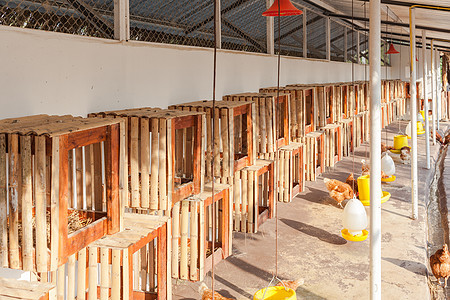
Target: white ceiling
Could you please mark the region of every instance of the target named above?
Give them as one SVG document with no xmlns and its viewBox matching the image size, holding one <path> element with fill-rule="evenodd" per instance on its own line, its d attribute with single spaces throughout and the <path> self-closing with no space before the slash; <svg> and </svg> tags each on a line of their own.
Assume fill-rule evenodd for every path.
<svg viewBox="0 0 450 300">
<path fill-rule="evenodd" d="M 450 30 L 450 11 L 442 11 L 416 8 L 416 26 L 425 26 Z M 350 16 L 352 15 L 352 1 L 353 3 L 353 15 L 357 17 L 364 17 L 364 4 L 366 7 L 366 17 L 369 17 L 369 2 L 358 0 L 341 0 L 337 1 L 333 0 L 311 0 L 314 2 L 321 4 L 325 3 L 334 8 L 341 13 Z M 388 5 L 381 3 L 382 10 L 381 17 L 383 21 L 387 20 L 409 24 L 409 6 Z M 442 6 L 450 8 L 450 0 L 411 0 L 405 1 L 401 0 L 397 0 L 397 2 Z M 405 27 L 391 26 L 382 25 L 382 30 L 384 31 L 409 34 L 409 28 Z M 427 36 L 429 37 L 445 39 L 450 39 L 450 33 L 442 33 L 434 31 L 427 31 Z M 436 45 L 442 45 L 450 47 L 450 43 L 435 42 Z M 416 30 L 416 35 L 422 35 L 422 30 Z M 409 40 L 409 38 L 405 37 L 393 36 L 400 39 Z M 387 18 L 387 10 L 389 13 L 389 18 Z"/>
</svg>

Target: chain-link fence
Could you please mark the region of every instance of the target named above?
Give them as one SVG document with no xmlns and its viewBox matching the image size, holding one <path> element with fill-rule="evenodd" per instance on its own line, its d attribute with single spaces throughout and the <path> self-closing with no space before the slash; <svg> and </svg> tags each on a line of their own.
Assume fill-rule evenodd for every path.
<svg viewBox="0 0 450 300">
<path fill-rule="evenodd" d="M 113 38 L 114 29 L 113 16 L 114 5 L 113 0 L 66 0 L 62 1 L 54 0 L 37 0 L 33 1 L 17 0 L 0 0 L 0 25 L 14 26 L 17 27 L 39 29 L 43 30 L 98 37 L 105 38 Z"/>
<path fill-rule="evenodd" d="M 130 40 L 202 47 L 214 47 L 214 0 L 129 0 Z M 114 0 L 0 0 L 0 25 L 4 25 L 113 39 L 114 35 Z M 262 53 L 267 53 L 267 18 L 261 15 L 266 9 L 266 0 L 221 0 L 221 36 L 223 49 Z M 282 55 L 303 57 L 305 38 L 308 58 L 326 59 L 327 53 L 326 17 L 310 8 L 302 8 L 306 14 L 298 16 L 281 17 L 280 38 L 278 36 L 278 19 L 274 17 L 274 42 L 276 54 L 278 51 L 278 39 L 280 39 Z M 338 61 L 356 61 L 356 37 L 352 37 L 352 31 L 341 23 L 331 20 L 330 25 L 330 46 L 331 60 Z M 344 31 L 348 32 L 345 45 Z M 306 37 L 303 26 L 306 22 Z"/>
</svg>

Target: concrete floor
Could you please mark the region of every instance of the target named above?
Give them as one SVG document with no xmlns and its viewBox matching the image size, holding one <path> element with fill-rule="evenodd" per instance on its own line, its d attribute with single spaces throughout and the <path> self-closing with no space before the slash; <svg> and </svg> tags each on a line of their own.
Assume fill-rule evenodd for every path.
<svg viewBox="0 0 450 300">
<path fill-rule="evenodd" d="M 278 203 L 279 215 L 279 259 L 278 263 L 279 277 L 283 279 L 294 279 L 303 278 L 305 283 L 297 289 L 298 299 L 369 299 L 370 287 L 369 252 L 369 239 L 363 242 L 349 242 L 341 237 L 343 210 L 329 197 L 323 182 L 324 177 L 333 178 L 344 181 L 354 167 L 355 175 L 361 175 L 361 159 L 369 156 L 369 149 L 366 144 L 355 150 L 354 164 L 352 157 L 346 157 L 333 168 L 322 174 L 316 182 L 307 182 L 307 188 L 290 203 Z M 419 219 L 411 220 L 410 177 L 410 166 L 396 161 L 396 181 L 389 184 L 383 184 L 383 190 L 390 192 L 392 196 L 390 200 L 382 205 L 382 299 L 430 299 L 430 294 L 428 286 L 427 233 L 425 199 L 429 192 L 428 187 L 434 173 L 434 161 L 432 170 L 425 170 L 425 150 L 419 152 Z M 256 291 L 268 285 L 275 267 L 275 219 L 264 222 L 257 234 L 233 233 L 233 255 L 215 266 L 215 288 L 224 296 L 237 299 L 251 299 Z M 174 281 L 173 299 L 200 299 L 197 289 L 200 284 L 182 281 Z M 398 133 L 398 123 L 393 123 L 387 128 L 389 145 L 393 144 L 393 135 Z M 423 136 L 418 141 L 419 149 L 425 149 L 425 140 Z M 437 157 L 439 146 L 432 146 L 432 157 Z M 204 281 L 210 288 L 212 279 L 208 275 Z M 401 122 L 402 129 L 406 128 L 406 122 Z M 367 215 L 370 216 L 370 208 L 366 207 Z M 397 155 L 392 154 L 394 160 L 398 160 Z M 385 132 L 381 138 L 385 142 Z"/>
</svg>

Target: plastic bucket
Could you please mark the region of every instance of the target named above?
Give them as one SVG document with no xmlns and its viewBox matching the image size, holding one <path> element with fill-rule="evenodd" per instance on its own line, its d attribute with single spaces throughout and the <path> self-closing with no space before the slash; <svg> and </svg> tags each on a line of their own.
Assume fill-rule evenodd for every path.
<svg viewBox="0 0 450 300">
<path fill-rule="evenodd" d="M 418 121 L 417 122 L 417 131 L 418 133 L 422 133 L 424 131 L 423 124 L 422 122 Z"/>
<path fill-rule="evenodd" d="M 296 300 L 297 299 L 295 291 L 289 288 L 286 288 L 282 286 L 271 286 L 273 287 L 264 288 L 258 291 L 254 294 L 253 300 L 292 300 Z M 263 299 L 263 295 L 264 295 L 264 299 Z"/>
<path fill-rule="evenodd" d="M 358 189 L 359 195 L 359 199 L 362 201 L 366 200 L 370 200 L 370 175 L 364 175 L 357 178 Z"/>
<path fill-rule="evenodd" d="M 407 146 L 408 146 L 408 142 L 407 137 L 406 135 L 398 135 L 394 136 L 394 149 L 400 150 L 402 147 Z"/>
</svg>

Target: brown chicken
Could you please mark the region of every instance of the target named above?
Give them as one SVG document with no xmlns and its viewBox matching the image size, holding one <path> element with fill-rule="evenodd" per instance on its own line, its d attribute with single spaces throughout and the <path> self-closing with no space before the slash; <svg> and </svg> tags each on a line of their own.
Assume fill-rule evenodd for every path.
<svg viewBox="0 0 450 300">
<path fill-rule="evenodd" d="M 334 199 L 338 204 L 342 209 L 343 207 L 341 203 L 345 200 L 353 198 L 354 193 L 350 185 L 346 183 L 333 179 L 324 178 L 324 182 L 329 192 L 330 197 Z"/>
<path fill-rule="evenodd" d="M 292 289 L 292 290 L 296 291 L 299 286 L 304 284 L 304 280 L 302 279 L 298 279 L 296 280 L 283 280 L 276 285 L 279 286 L 284 286 L 284 287 Z"/>
<path fill-rule="evenodd" d="M 447 285 L 447 280 L 449 276 L 450 278 L 450 253 L 449 253 L 447 244 L 444 244 L 442 249 L 437 250 L 434 255 L 430 256 L 430 264 L 433 275 L 435 276 L 438 281 L 439 285 L 440 283 L 440 278 L 444 278 L 444 287 L 448 286 Z"/>
<path fill-rule="evenodd" d="M 384 143 L 381 143 L 381 153 L 383 153 L 393 148 L 392 146 L 388 146 Z"/>
<path fill-rule="evenodd" d="M 410 148 L 405 146 L 406 147 L 402 147 L 400 151 L 400 159 L 401 159 L 403 164 L 407 164 L 409 163 L 411 159 Z"/>
<path fill-rule="evenodd" d="M 441 135 L 437 132 L 436 132 L 435 136 L 436 134 L 436 139 L 440 144 L 444 144 L 444 141 Z"/>
<path fill-rule="evenodd" d="M 366 164 L 365 160 L 361 160 L 362 164 L 362 176 L 365 175 L 370 175 L 370 165 Z M 389 178 L 388 174 L 387 176 L 382 170 L 381 172 L 381 178 Z"/>
<path fill-rule="evenodd" d="M 347 178 L 346 181 L 347 184 L 353 189 L 354 193 L 358 193 L 358 187 L 357 180 L 354 179 L 354 176 L 352 172 Z"/>
<path fill-rule="evenodd" d="M 205 283 L 202 283 L 200 287 L 199 288 L 199 292 L 202 296 L 201 300 L 211 300 L 213 295 L 212 290 L 207 287 Z M 225 297 L 216 292 L 214 292 L 214 299 L 217 300 L 233 300 L 233 299 Z"/>
<path fill-rule="evenodd" d="M 450 134 L 448 134 L 447 136 L 446 134 L 444 141 L 444 145 L 446 145 L 450 143 Z"/>
</svg>

